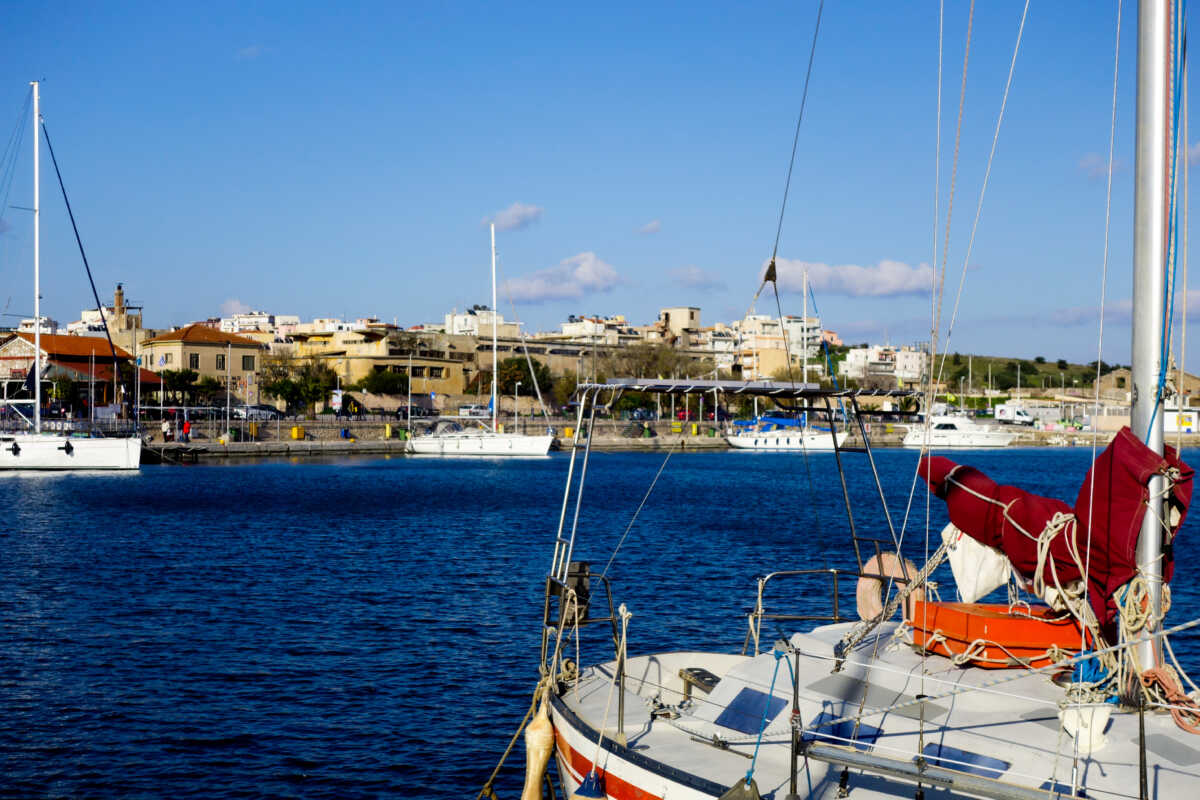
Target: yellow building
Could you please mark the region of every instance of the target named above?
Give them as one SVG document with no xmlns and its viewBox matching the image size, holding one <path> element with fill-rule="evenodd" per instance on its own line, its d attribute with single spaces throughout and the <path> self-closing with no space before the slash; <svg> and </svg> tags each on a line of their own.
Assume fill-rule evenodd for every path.
<svg viewBox="0 0 1200 800">
<path fill-rule="evenodd" d="M 142 363 L 151 370 L 161 373 L 166 370 L 191 370 L 197 373 L 199 378 L 212 377 L 224 385 L 229 378 L 231 391 L 246 402 L 258 402 L 258 380 L 266 347 L 259 342 L 197 323 L 145 340 L 141 346 Z"/>
</svg>

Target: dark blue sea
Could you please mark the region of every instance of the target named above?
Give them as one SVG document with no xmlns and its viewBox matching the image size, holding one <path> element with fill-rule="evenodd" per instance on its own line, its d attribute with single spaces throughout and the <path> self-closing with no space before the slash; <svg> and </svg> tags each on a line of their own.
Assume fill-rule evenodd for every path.
<svg viewBox="0 0 1200 800">
<path fill-rule="evenodd" d="M 567 456 L 509 461 L 405 458 L 148 467 L 133 475 L 3 475 L 0 481 L 0 768 L 0 797 L 371 797 L 387 795 L 475 797 L 526 710 L 537 675 L 543 585 L 560 508 Z M 741 651 L 756 576 L 772 570 L 854 565 L 833 455 L 726 453 L 674 455 L 608 571 L 616 598 L 631 609 L 630 653 L 685 648 Z M 664 459 L 664 454 L 597 453 L 590 464 L 576 556 L 602 571 Z M 1089 448 L 958 454 L 1000 481 L 1073 502 L 1091 457 Z M 1172 623 L 1200 616 L 1200 532 L 1193 514 L 1178 542 Z M 848 473 L 860 531 L 890 538 L 864 456 L 848 455 Z M 915 453 L 886 449 L 875 454 L 897 528 L 903 519 L 916 460 Z M 905 550 L 917 561 L 925 548 L 926 494 L 917 492 L 905 535 Z M 815 584 L 779 596 L 792 609 L 826 610 L 829 593 Z M 518 796 L 524 762 L 518 749 L 497 787 L 502 799 Z M 1200 674 L 1200 643 L 1192 631 L 1174 640 L 1191 672 Z M 605 630 L 591 628 L 583 645 L 595 659 L 612 657 Z M 929 509 L 934 542 L 946 516 L 937 500 Z M 852 584 L 841 599 L 852 610 Z"/>
</svg>

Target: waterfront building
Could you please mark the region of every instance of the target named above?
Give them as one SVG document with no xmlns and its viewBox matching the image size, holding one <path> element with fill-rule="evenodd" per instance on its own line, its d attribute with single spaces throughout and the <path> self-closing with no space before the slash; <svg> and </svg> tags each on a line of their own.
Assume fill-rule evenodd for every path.
<svg viewBox="0 0 1200 800">
<path fill-rule="evenodd" d="M 118 345 L 112 348 L 104 337 L 41 333 L 40 340 L 39 371 L 43 385 L 43 397 L 49 400 L 51 396 L 48 385 L 65 378 L 72 385 L 66 395 L 56 399 L 78 411 L 85 409 L 89 391 L 96 406 L 133 400 L 124 394 L 128 389 L 123 386 L 114 387 L 114 359 L 126 380 L 133 375 L 133 356 Z M 0 381 L 3 397 L 18 396 L 27 391 L 26 384 L 33 366 L 35 350 L 34 333 L 18 331 L 0 343 Z M 141 368 L 138 372 L 144 391 L 157 391 L 160 379 L 152 372 Z"/>
<path fill-rule="evenodd" d="M 260 402 L 259 379 L 266 347 L 263 343 L 249 338 L 221 331 L 201 323 L 195 323 L 145 340 L 142 344 L 142 364 L 157 372 L 168 370 L 193 370 L 200 379 L 207 377 L 215 379 L 227 387 L 239 400 L 249 403 Z"/>
</svg>

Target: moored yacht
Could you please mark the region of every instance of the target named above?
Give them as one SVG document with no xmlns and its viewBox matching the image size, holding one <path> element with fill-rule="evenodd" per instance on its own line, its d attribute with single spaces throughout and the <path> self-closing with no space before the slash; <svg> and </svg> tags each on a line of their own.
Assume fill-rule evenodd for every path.
<svg viewBox="0 0 1200 800">
<path fill-rule="evenodd" d="M 941 449 L 965 449 L 999 447 L 1006 447 L 1016 439 L 1015 433 L 979 423 L 964 415 L 935 415 L 930 417 L 928 428 L 921 421 L 911 426 L 902 441 L 903 447 L 914 448 Z"/>
</svg>

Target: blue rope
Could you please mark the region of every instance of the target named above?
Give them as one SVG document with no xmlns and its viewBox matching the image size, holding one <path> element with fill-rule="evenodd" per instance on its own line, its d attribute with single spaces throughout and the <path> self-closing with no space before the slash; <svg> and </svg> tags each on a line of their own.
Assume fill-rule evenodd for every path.
<svg viewBox="0 0 1200 800">
<path fill-rule="evenodd" d="M 760 729 L 756 743 L 750 767 L 746 774 L 745 780 L 747 784 L 752 780 L 758 754 L 765 731 L 766 723 L 766 718 L 779 668 L 779 663 L 785 653 L 774 649 L 773 654 L 776 660 L 775 664 L 775 668 L 767 697 L 765 698 L 762 718 L 760 724 Z"/>
</svg>

